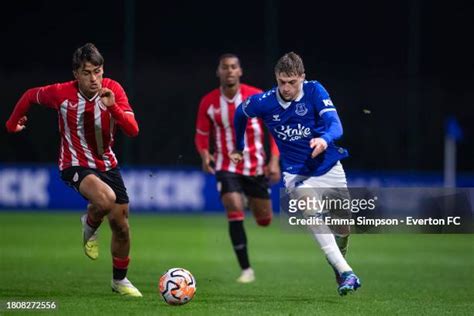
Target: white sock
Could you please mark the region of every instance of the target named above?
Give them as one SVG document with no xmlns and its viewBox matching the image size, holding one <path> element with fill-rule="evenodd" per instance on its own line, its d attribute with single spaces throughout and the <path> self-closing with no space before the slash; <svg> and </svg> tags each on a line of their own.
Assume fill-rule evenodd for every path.
<svg viewBox="0 0 474 316">
<path fill-rule="evenodd" d="M 341 253 L 336 242 L 334 235 L 328 232 L 331 230 L 325 225 L 317 225 L 310 228 L 315 239 L 319 244 L 331 265 L 341 274 L 348 271 L 352 271 L 352 269 L 347 262 Z"/>
<path fill-rule="evenodd" d="M 88 221 L 85 221 L 84 226 L 84 231 L 85 239 L 88 240 L 93 236 L 98 229 L 99 228 L 94 228 L 90 226 L 87 222 Z"/>
</svg>

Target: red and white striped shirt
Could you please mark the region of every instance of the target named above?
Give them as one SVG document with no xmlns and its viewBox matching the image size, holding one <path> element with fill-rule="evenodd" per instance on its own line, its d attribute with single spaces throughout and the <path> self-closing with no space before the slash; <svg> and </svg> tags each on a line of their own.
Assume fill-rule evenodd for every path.
<svg viewBox="0 0 474 316">
<path fill-rule="evenodd" d="M 220 89 L 215 89 L 202 98 L 199 107 L 196 125 L 195 145 L 198 151 L 209 149 L 209 137 L 211 134 L 214 141 L 214 149 L 215 171 L 226 171 L 249 176 L 262 175 L 264 172 L 264 166 L 266 158 L 263 142 L 264 136 L 263 122 L 259 119 L 255 118 L 249 119 L 247 124 L 245 136 L 245 148 L 243 152 L 244 160 L 238 164 L 233 163 L 229 158 L 229 153 L 235 149 L 234 117 L 236 107 L 250 96 L 263 92 L 254 87 L 240 83 L 240 90 L 231 101 L 223 95 Z M 270 135 L 270 145 L 272 154 L 278 155 L 278 150 L 274 141 Z"/>
<path fill-rule="evenodd" d="M 15 126 L 19 118 L 25 114 L 31 104 L 40 104 L 58 110 L 58 120 L 61 137 L 59 160 L 59 170 L 74 166 L 80 166 L 105 171 L 115 168 L 118 164 L 117 158 L 112 150 L 116 125 L 121 126 L 125 133 L 130 136 L 138 135 L 138 126 L 133 116 L 133 112 L 123 89 L 120 84 L 108 78 L 103 78 L 102 87 L 111 89 L 114 94 L 116 104 L 108 108 L 102 103 L 98 94 L 91 99 L 87 98 L 80 93 L 77 81 L 55 84 L 28 90 L 19 101 L 7 125 Z"/>
</svg>

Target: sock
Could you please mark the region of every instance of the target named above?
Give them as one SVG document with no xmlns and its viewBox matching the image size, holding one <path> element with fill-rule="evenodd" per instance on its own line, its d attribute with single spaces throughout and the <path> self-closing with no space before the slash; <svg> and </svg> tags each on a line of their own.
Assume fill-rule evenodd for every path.
<svg viewBox="0 0 474 316">
<path fill-rule="evenodd" d="M 336 244 L 337 244 L 340 251 L 343 256 L 344 257 L 345 257 L 347 252 L 348 246 L 349 235 L 335 235 Z M 337 269 L 333 266 L 331 264 L 328 260 L 336 276 L 338 283 L 340 283 L 340 275 Z"/>
<path fill-rule="evenodd" d="M 87 225 L 95 231 L 100 226 L 102 221 L 99 221 L 97 222 L 92 219 L 88 213 L 86 221 Z"/>
<path fill-rule="evenodd" d="M 125 278 L 126 276 L 130 259 L 129 257 L 123 258 L 113 257 L 113 279 L 116 280 L 121 280 Z"/>
<path fill-rule="evenodd" d="M 352 271 L 352 269 L 348 264 L 340 250 L 336 242 L 335 236 L 331 233 L 329 228 L 325 225 L 318 225 L 310 227 L 315 239 L 318 243 L 325 254 L 327 259 L 333 268 L 335 268 L 339 274 L 342 274 L 343 272 Z"/>
<path fill-rule="evenodd" d="M 229 232 L 232 244 L 240 266 L 242 270 L 247 269 L 250 267 L 247 248 L 247 240 L 246 235 L 243 224 L 243 220 L 235 220 L 233 221 L 229 221 Z"/>
</svg>

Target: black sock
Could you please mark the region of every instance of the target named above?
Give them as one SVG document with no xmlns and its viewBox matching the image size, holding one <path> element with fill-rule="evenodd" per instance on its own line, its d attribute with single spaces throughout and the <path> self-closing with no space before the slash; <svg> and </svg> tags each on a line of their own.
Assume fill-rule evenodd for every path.
<svg viewBox="0 0 474 316">
<path fill-rule="evenodd" d="M 113 279 L 117 280 L 121 280 L 125 278 L 127 273 L 128 267 L 130 261 L 130 257 L 126 256 L 128 257 L 124 258 L 113 257 Z"/>
<path fill-rule="evenodd" d="M 229 221 L 229 232 L 233 247 L 242 270 L 250 267 L 247 249 L 247 240 L 243 224 L 243 221 Z"/>
<path fill-rule="evenodd" d="M 127 273 L 127 270 L 129 269 L 121 269 L 114 267 L 113 268 L 113 279 L 116 280 L 121 280 L 125 278 Z"/>
</svg>

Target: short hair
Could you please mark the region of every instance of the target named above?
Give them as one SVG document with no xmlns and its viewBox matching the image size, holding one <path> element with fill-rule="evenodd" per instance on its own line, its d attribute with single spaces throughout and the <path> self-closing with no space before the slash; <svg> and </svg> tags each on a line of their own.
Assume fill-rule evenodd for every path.
<svg viewBox="0 0 474 316">
<path fill-rule="evenodd" d="M 73 70 L 79 69 L 84 63 L 88 62 L 95 66 L 102 66 L 104 63 L 104 58 L 94 44 L 90 43 L 86 43 L 86 44 L 76 50 L 73 55 L 72 62 L 72 66 Z"/>
<path fill-rule="evenodd" d="M 304 65 L 301 57 L 297 54 L 293 52 L 289 52 L 280 58 L 274 68 L 275 74 L 283 73 L 290 76 L 293 75 L 302 76 L 305 72 Z"/>
<path fill-rule="evenodd" d="M 231 53 L 225 53 L 221 55 L 218 60 L 218 64 L 220 64 L 222 60 L 229 58 L 236 58 L 238 62 L 238 63 L 240 67 L 240 61 L 239 57 L 235 54 Z"/>
</svg>

